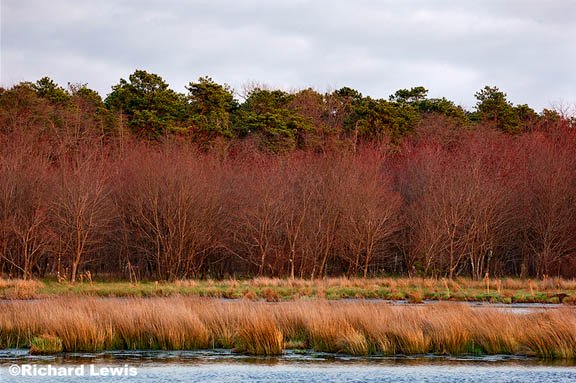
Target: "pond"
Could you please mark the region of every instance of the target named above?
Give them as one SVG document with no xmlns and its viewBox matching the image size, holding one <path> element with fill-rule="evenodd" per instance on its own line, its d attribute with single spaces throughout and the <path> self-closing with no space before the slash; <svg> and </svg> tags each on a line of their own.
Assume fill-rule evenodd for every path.
<svg viewBox="0 0 576 383">
<path fill-rule="evenodd" d="M 70 382 L 85 381 L 98 383 L 113 382 L 160 382 L 173 383 L 254 381 L 259 382 L 448 382 L 576 382 L 576 365 L 572 362 L 549 362 L 523 357 L 501 356 L 461 356 L 457 357 L 424 355 L 412 357 L 355 357 L 306 351 L 300 352 L 289 351 L 278 357 L 251 357 L 232 353 L 228 350 L 188 351 L 168 352 L 164 351 L 112 352 L 93 354 L 66 354 L 55 356 L 30 356 L 26 350 L 0 350 L 0 382 Z"/>
</svg>

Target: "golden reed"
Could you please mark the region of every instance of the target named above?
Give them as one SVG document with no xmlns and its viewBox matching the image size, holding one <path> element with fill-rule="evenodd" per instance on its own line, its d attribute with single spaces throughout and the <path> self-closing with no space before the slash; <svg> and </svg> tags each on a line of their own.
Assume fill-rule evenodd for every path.
<svg viewBox="0 0 576 383">
<path fill-rule="evenodd" d="M 387 355 L 436 353 L 441 354 L 513 354 L 565 359 L 576 359 L 576 311 L 572 308 L 553 309 L 526 314 L 511 313 L 493 308 L 475 308 L 462 304 L 444 303 L 422 306 L 398 306 L 381 302 L 317 300 L 275 303 L 175 297 L 142 299 L 134 298 L 58 298 L 29 301 L 9 301 L 2 303 L 0 313 L 0 348 L 33 346 L 33 352 L 43 353 L 43 343 L 57 350 L 70 351 L 95 351 L 113 349 L 191 349 L 232 348 L 237 351 L 255 355 L 277 355 L 287 348 L 310 348 L 315 350 L 360 355 L 383 354 Z"/>
</svg>

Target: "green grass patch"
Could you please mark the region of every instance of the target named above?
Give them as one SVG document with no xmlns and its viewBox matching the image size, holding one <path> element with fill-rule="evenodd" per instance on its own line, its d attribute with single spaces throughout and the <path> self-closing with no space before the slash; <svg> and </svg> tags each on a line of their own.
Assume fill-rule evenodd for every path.
<svg viewBox="0 0 576 383">
<path fill-rule="evenodd" d="M 63 350 L 63 344 L 62 339 L 56 336 L 47 334 L 43 334 L 32 338 L 30 342 L 30 354 L 35 355 L 44 355 L 61 353 Z"/>
</svg>

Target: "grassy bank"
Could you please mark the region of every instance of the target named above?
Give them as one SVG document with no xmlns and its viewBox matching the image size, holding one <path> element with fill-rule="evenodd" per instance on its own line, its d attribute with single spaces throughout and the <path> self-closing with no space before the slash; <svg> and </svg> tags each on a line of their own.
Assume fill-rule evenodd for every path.
<svg viewBox="0 0 576 383">
<path fill-rule="evenodd" d="M 228 301 L 180 297 L 143 299 L 137 298 L 88 298 L 56 298 L 43 300 L 3 302 L 0 312 L 0 348 L 31 347 L 33 352 L 83 351 L 88 352 L 115 349 L 190 349 L 233 348 L 237 351 L 257 355 L 275 355 L 288 348 L 300 348 L 357 355 L 386 354 L 505 354 L 529 355 L 545 358 L 576 359 L 576 310 L 566 308 L 521 315 L 490 309 L 475 309 L 466 305 L 448 304 L 400 307 L 384 303 L 316 300 L 271 304 L 247 301 Z"/>
<path fill-rule="evenodd" d="M 22 299 L 64 296 L 127 297 L 157 297 L 178 296 L 224 298 L 275 301 L 284 301 L 321 298 L 330 300 L 348 298 L 374 298 L 392 300 L 408 300 L 415 303 L 425 300 L 479 301 L 506 303 L 576 303 L 576 280 L 568 280 L 549 278 L 541 280 L 497 279 L 474 280 L 462 278 L 453 279 L 401 278 L 332 278 L 319 280 L 256 278 L 245 280 L 189 280 L 170 282 L 97 282 L 84 279 L 74 284 L 60 283 L 50 280 L 42 281 L 0 280 L 0 298 L 9 299 Z"/>
</svg>

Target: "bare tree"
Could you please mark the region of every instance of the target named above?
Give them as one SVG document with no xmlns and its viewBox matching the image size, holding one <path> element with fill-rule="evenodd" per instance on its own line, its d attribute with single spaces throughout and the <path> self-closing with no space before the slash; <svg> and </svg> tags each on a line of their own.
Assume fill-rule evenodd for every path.
<svg viewBox="0 0 576 383">
<path fill-rule="evenodd" d="M 487 272 L 491 272 L 490 267 L 505 250 L 507 238 L 514 236 L 514 224 L 515 206 L 510 197 L 513 183 L 504 161 L 499 157 L 506 145 L 499 143 L 504 138 L 478 133 L 474 137 L 468 138 L 458 146 L 457 150 L 440 147 L 423 149 L 420 155 L 424 155 L 427 163 L 409 176 L 416 177 L 417 190 L 405 189 L 404 193 L 407 203 L 407 222 L 409 229 L 406 246 L 410 254 L 411 266 L 417 266 L 426 274 L 436 275 L 440 274 L 450 277 L 462 274 L 467 274 L 479 279 Z"/>
<path fill-rule="evenodd" d="M 104 246 L 111 233 L 115 219 L 115 215 L 110 194 L 110 181 L 108 169 L 102 163 L 102 158 L 92 153 L 86 158 L 74 158 L 71 164 L 61 164 L 55 196 L 52 206 L 53 224 L 54 229 L 60 241 L 58 254 L 59 260 L 69 267 L 68 276 L 71 283 L 75 282 L 80 268 L 84 264 L 93 260 L 92 258 L 97 255 Z"/>
<path fill-rule="evenodd" d="M 273 275 L 278 273 L 278 255 L 281 251 L 280 246 L 280 227 L 283 212 L 279 203 L 287 189 L 278 168 L 277 162 L 270 158 L 263 160 L 253 159 L 241 164 L 236 167 L 231 200 L 234 206 L 231 219 L 231 223 L 228 227 L 229 236 L 232 240 L 228 248 L 233 253 L 241 260 L 255 266 L 258 275 Z"/>
<path fill-rule="evenodd" d="M 217 178 L 206 158 L 195 158 L 194 154 L 177 148 L 161 153 L 148 152 L 146 159 L 137 158 L 142 154 L 137 152 L 128 160 L 122 173 L 123 181 L 116 194 L 116 203 L 122 215 L 123 226 L 128 233 L 126 247 L 149 262 L 156 277 L 162 279 L 175 279 L 199 276 L 210 253 L 219 246 L 218 237 L 218 226 L 223 217 Z"/>
<path fill-rule="evenodd" d="M 536 135 L 524 140 L 526 155 L 526 168 L 524 183 L 526 187 L 522 192 L 524 207 L 523 211 L 528 213 L 524 217 L 523 243 L 533 260 L 525 266 L 528 270 L 532 268 L 536 275 L 540 277 L 547 275 L 560 275 L 562 268 L 563 261 L 576 253 L 576 240 L 574 236 L 576 229 L 576 169 L 574 140 L 567 140 L 560 142 L 551 142 L 549 138 Z"/>
<path fill-rule="evenodd" d="M 26 279 L 31 278 L 34 271 L 39 266 L 39 262 L 45 257 L 53 240 L 48 223 L 47 206 L 51 191 L 51 185 L 46 158 L 28 142 L 20 141 L 22 137 L 12 136 L 11 140 L 7 141 L 3 151 L 0 151 L 0 242 L 0 272 L 6 271 L 15 276 L 19 275 Z"/>
<path fill-rule="evenodd" d="M 364 277 L 368 276 L 370 268 L 378 255 L 383 258 L 390 254 L 390 247 L 393 236 L 400 230 L 400 222 L 399 218 L 401 201 L 399 195 L 391 190 L 390 180 L 383 172 L 381 158 L 364 155 L 353 161 L 354 166 L 346 173 L 346 181 L 347 187 L 344 192 L 345 200 L 342 213 L 340 237 L 347 251 L 341 256 L 349 261 L 349 273 L 356 274 L 361 271 Z"/>
</svg>

